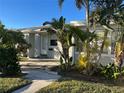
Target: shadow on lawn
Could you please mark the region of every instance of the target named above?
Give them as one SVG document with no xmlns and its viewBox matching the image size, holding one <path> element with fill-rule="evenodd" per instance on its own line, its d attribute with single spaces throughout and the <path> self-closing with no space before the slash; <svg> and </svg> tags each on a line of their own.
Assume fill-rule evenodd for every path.
<svg viewBox="0 0 124 93">
<path fill-rule="evenodd" d="M 119 77 L 117 80 L 111 80 L 107 79 L 104 77 L 98 76 L 97 74 L 94 76 L 92 76 L 84 74 L 79 73 L 79 71 L 72 69 L 72 70 L 63 74 L 62 72 L 62 76 L 65 78 L 66 78 L 68 79 L 64 79 L 66 82 L 66 80 L 70 80 L 70 78 L 73 80 L 84 81 L 88 82 L 99 83 L 104 84 L 108 86 L 124 86 L 124 75 Z M 58 68 L 58 66 L 56 66 L 49 68 L 51 71 L 59 71 Z M 64 80 L 63 79 L 63 78 L 59 80 L 60 82 Z"/>
<path fill-rule="evenodd" d="M 27 75 L 27 73 L 21 73 L 17 75 L 5 75 L 1 73 L 0 74 L 0 78 L 19 78 L 23 77 Z"/>
<path fill-rule="evenodd" d="M 119 77 L 119 79 L 115 80 L 109 80 L 103 77 L 97 76 L 91 76 L 83 74 L 80 74 L 80 73 L 76 71 L 71 71 L 73 72 L 69 72 L 63 76 L 65 79 L 61 78 L 63 79 L 59 79 L 59 82 L 64 81 L 62 80 L 66 81 L 71 80 L 84 81 L 92 83 L 99 83 L 109 86 L 124 86 L 124 76 Z"/>
</svg>

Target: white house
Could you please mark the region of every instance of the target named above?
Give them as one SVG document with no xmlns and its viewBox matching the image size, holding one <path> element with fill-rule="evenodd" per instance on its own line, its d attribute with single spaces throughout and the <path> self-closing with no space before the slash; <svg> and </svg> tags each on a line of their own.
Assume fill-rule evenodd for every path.
<svg viewBox="0 0 124 93">
<path fill-rule="evenodd" d="M 59 46 L 60 48 L 60 44 L 57 43 L 57 37 L 55 33 L 50 33 L 45 30 L 41 30 L 41 28 L 45 28 L 48 26 L 44 26 L 40 27 L 33 27 L 29 28 L 21 29 L 21 31 L 24 35 L 26 40 L 27 40 L 27 42 L 31 44 L 32 47 L 28 50 L 28 57 L 34 58 L 35 57 L 46 58 L 59 59 L 60 56 L 58 51 L 57 50 Z M 82 28 L 84 30 L 86 30 L 86 28 L 85 24 L 80 23 L 82 22 L 72 21 L 70 24 L 74 26 L 76 26 Z M 73 46 L 70 50 L 70 55 L 75 56 L 74 51 L 78 56 L 78 51 L 75 52 L 75 48 Z M 98 25 L 96 31 L 98 34 L 102 34 L 100 33 L 103 32 L 103 28 L 102 28 L 99 26 Z M 112 38 L 114 34 L 112 32 L 110 33 L 109 34 L 108 38 L 110 38 L 111 44 L 113 39 L 114 38 Z M 111 49 L 110 47 L 108 53 L 111 54 Z M 91 32 L 93 29 L 94 28 L 91 28 Z"/>
</svg>

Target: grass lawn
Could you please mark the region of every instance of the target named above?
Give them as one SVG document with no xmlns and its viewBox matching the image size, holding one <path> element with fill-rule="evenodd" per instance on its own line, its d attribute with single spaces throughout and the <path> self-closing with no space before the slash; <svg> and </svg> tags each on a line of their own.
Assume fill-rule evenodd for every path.
<svg viewBox="0 0 124 93">
<path fill-rule="evenodd" d="M 30 81 L 19 78 L 1 78 L 0 76 L 0 93 L 11 93 L 12 91 L 17 89 L 25 85 L 30 83 Z"/>
<path fill-rule="evenodd" d="M 52 83 L 52 84 L 44 88 L 43 88 L 36 93 L 124 93 L 124 85 L 107 84 L 103 83 L 100 83 L 96 82 L 98 83 L 83 80 L 79 80 L 70 78 L 62 78 L 62 79 L 57 81 L 57 82 Z"/>
</svg>

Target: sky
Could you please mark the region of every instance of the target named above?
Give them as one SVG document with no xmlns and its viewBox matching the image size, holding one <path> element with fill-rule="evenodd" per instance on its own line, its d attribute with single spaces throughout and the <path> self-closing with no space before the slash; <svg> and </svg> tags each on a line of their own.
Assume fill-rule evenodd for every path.
<svg viewBox="0 0 124 93">
<path fill-rule="evenodd" d="M 60 9 L 58 5 L 58 0 L 0 0 L 0 20 L 6 27 L 7 28 L 23 28 L 36 26 L 40 26 L 46 21 L 51 21 L 52 18 L 57 18 L 57 20 L 60 16 L 64 16 L 66 18 L 66 22 L 69 23 L 70 21 L 79 20 L 84 20 L 85 18 L 85 12 L 84 8 L 81 10 L 77 9 L 74 3 L 75 3 L 74 0 L 65 0 L 64 4 L 63 5 L 61 12 Z"/>
</svg>

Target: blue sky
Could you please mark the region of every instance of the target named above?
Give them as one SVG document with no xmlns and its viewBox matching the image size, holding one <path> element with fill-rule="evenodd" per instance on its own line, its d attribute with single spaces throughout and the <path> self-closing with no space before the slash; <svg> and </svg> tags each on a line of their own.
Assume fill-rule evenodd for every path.
<svg viewBox="0 0 124 93">
<path fill-rule="evenodd" d="M 53 18 L 59 18 L 60 16 L 64 16 L 66 18 L 67 22 L 69 22 L 73 20 L 81 20 L 85 19 L 84 9 L 83 9 L 79 11 L 76 7 L 74 3 L 74 0 L 65 0 L 66 2 L 64 4 L 61 13 L 58 4 L 58 0 L 0 0 L 0 19 L 4 25 L 8 28 L 23 28 L 27 27 L 38 26 L 42 25 L 42 23 L 46 21 L 50 21 Z"/>
</svg>

